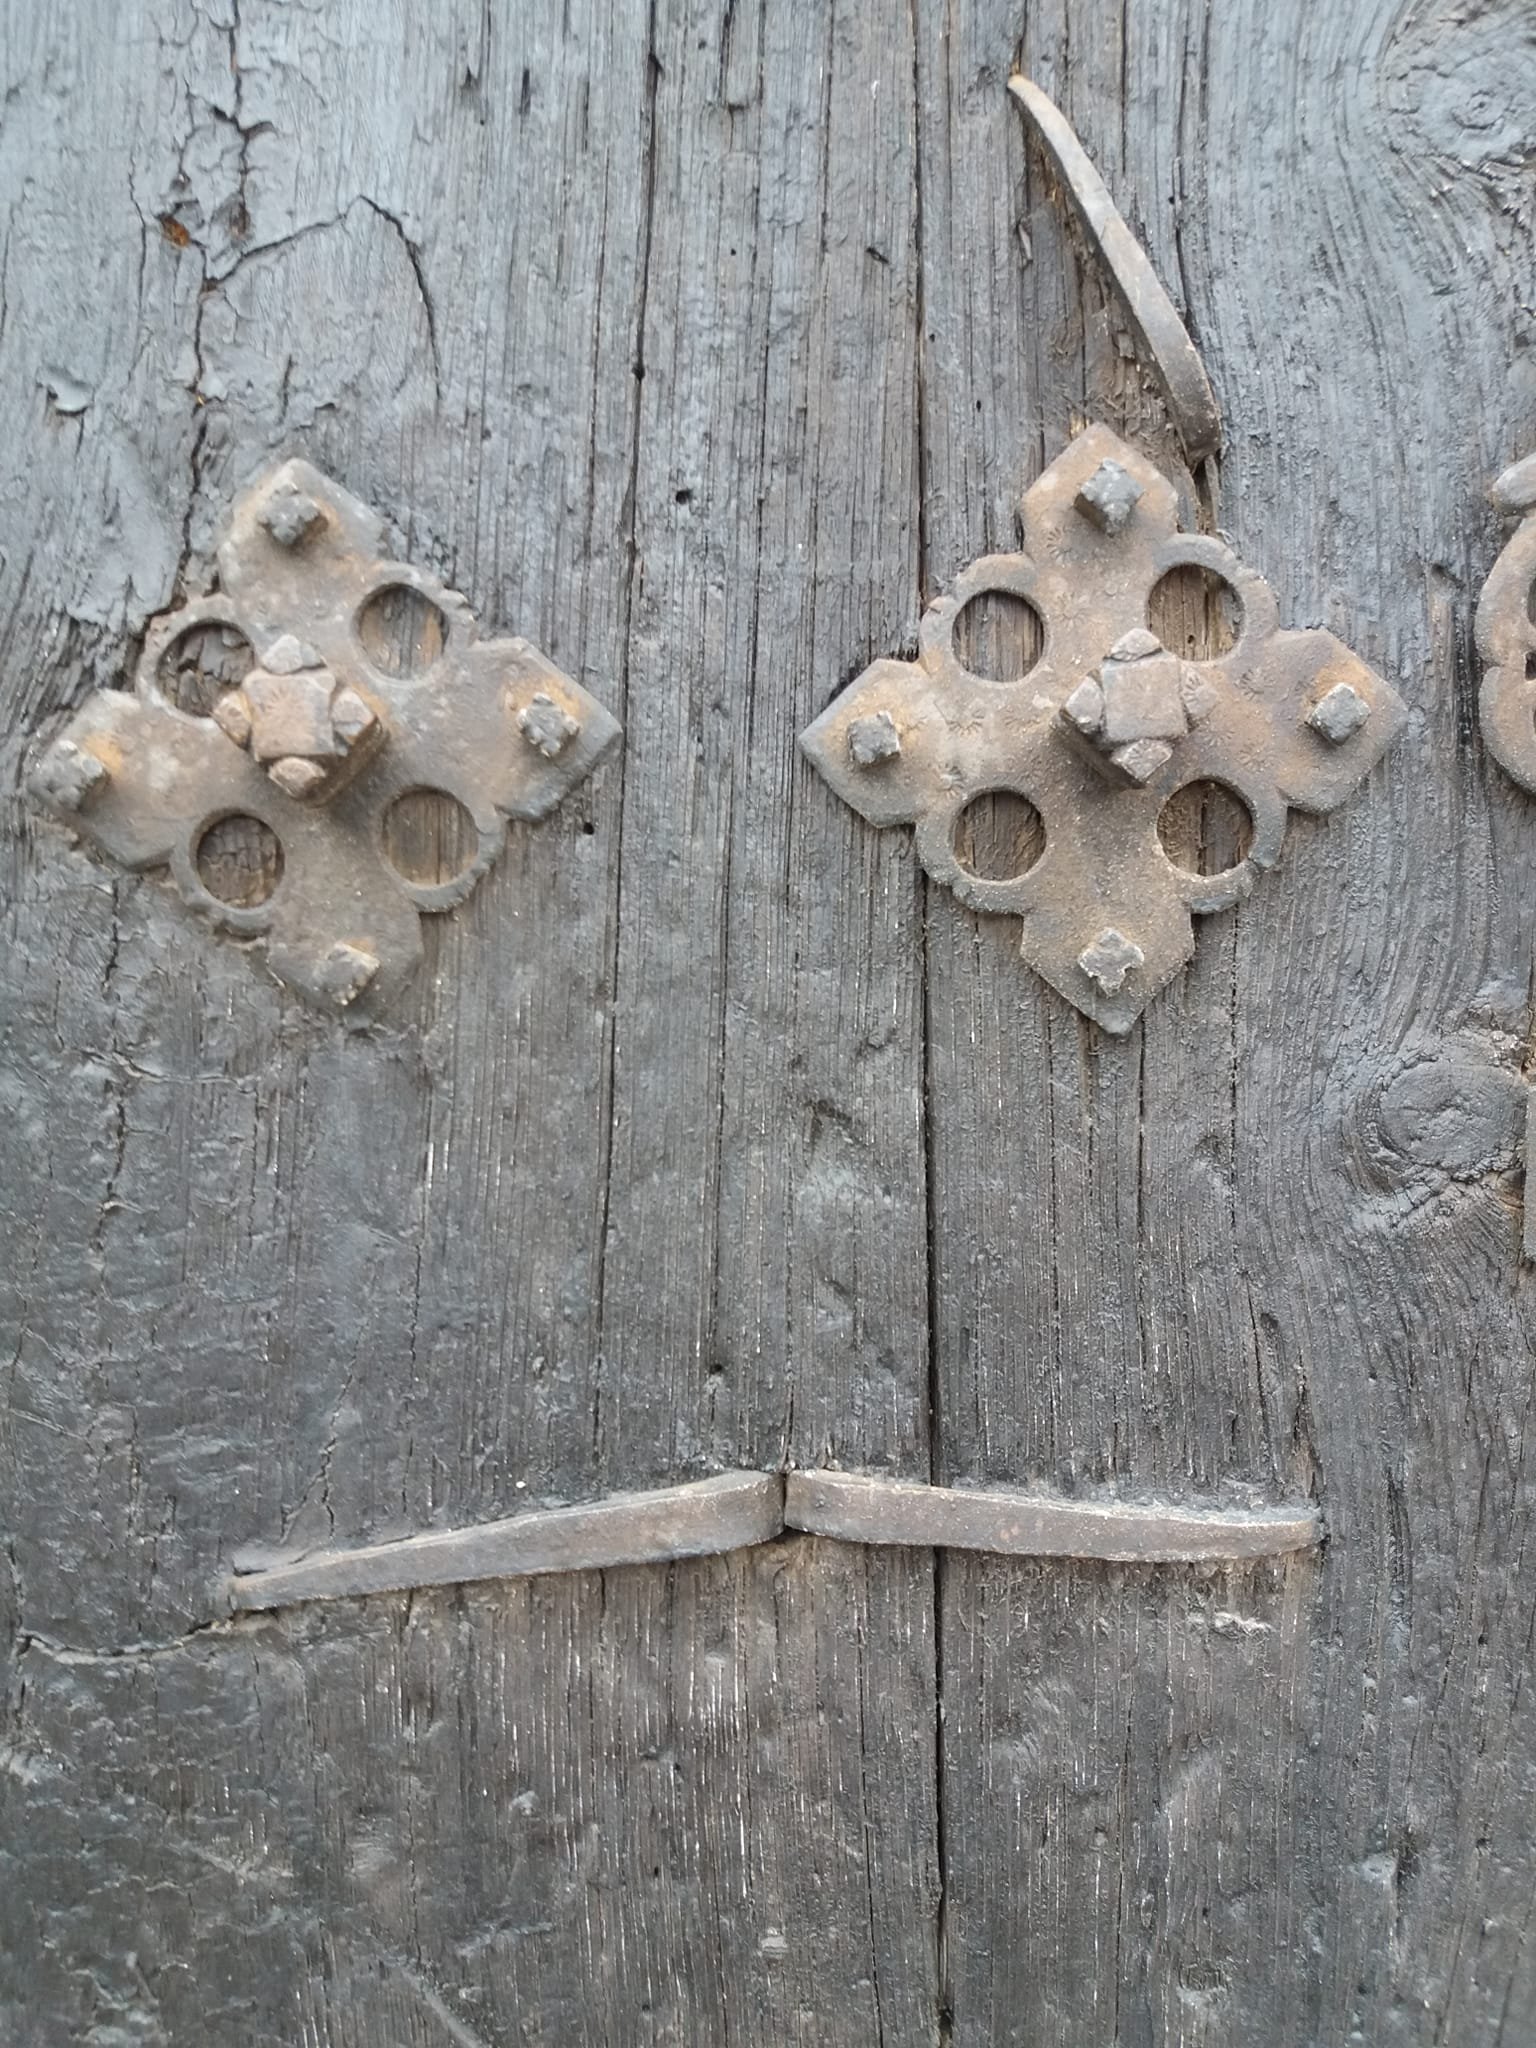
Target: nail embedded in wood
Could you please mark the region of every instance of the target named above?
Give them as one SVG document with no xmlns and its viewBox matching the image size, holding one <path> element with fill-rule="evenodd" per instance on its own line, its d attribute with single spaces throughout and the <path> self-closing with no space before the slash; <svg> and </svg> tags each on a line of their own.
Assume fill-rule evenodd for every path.
<svg viewBox="0 0 1536 2048">
<path fill-rule="evenodd" d="M 546 693 L 540 692 L 535 694 L 518 714 L 517 725 L 527 743 L 548 759 L 554 759 L 580 730 L 579 722 L 571 716 Z"/>
<path fill-rule="evenodd" d="M 1104 182 L 1065 116 L 1041 88 L 1019 73 L 1009 79 L 1009 90 L 1026 114 L 1072 196 L 1088 234 L 1120 291 L 1132 326 L 1162 381 L 1171 419 L 1192 465 L 1215 452 L 1223 438 L 1219 409 L 1199 353 L 1150 262 L 1115 205 Z"/>
<path fill-rule="evenodd" d="M 329 999 L 338 1010 L 344 1010 L 359 998 L 377 975 L 380 963 L 367 949 L 338 941 L 322 958 L 315 971 L 314 986 L 317 993 Z"/>
<path fill-rule="evenodd" d="M 1111 926 L 1100 932 L 1090 946 L 1079 955 L 1078 966 L 1107 994 L 1116 994 L 1123 985 L 1128 975 L 1143 965 L 1145 957 L 1142 949 Z"/>
<path fill-rule="evenodd" d="M 866 768 L 901 754 L 901 742 L 897 726 L 888 711 L 880 710 L 853 720 L 848 729 L 848 751 L 855 764 Z"/>
<path fill-rule="evenodd" d="M 268 493 L 259 514 L 259 522 L 277 544 L 288 550 L 305 544 L 323 522 L 324 514 L 315 500 L 289 480 L 276 484 Z"/>
<path fill-rule="evenodd" d="M 88 809 L 104 791 L 110 778 L 110 770 L 97 755 L 68 738 L 61 738 L 46 750 L 31 772 L 28 787 L 35 797 L 65 813 L 75 813 Z"/>
<path fill-rule="evenodd" d="M 785 1486 L 785 1528 L 851 1542 L 974 1550 L 1006 1555 L 1077 1558 L 1132 1563 L 1219 1561 L 1281 1555 L 1315 1546 L 1322 1534 L 1318 1511 L 1303 1501 L 1265 1510 L 1193 1510 L 1158 1504 L 941 1487 L 872 1475 L 792 1471 Z"/>
<path fill-rule="evenodd" d="M 237 1572 L 227 1583 L 228 1605 L 237 1610 L 265 1610 L 299 1602 L 501 1578 L 610 1567 L 726 1552 L 771 1540 L 782 1531 L 783 1480 L 778 1473 L 731 1472 L 696 1482 L 524 1514 L 457 1530 L 440 1531 L 350 1550 L 325 1551 L 249 1573 Z"/>
<path fill-rule="evenodd" d="M 1081 487 L 1074 502 L 1078 512 L 1111 538 L 1117 536 L 1127 524 L 1144 493 L 1143 486 L 1121 465 L 1107 458 Z"/>
<path fill-rule="evenodd" d="M 1307 725 L 1332 745 L 1342 745 L 1365 725 L 1371 714 L 1369 705 L 1357 690 L 1348 682 L 1340 682 L 1327 691 L 1313 706 L 1306 718 Z"/>
</svg>

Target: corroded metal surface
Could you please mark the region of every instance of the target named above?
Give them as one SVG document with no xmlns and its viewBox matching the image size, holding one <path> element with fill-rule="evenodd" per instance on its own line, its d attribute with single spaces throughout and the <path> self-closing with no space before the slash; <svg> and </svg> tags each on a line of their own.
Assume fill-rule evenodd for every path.
<svg viewBox="0 0 1536 2048">
<path fill-rule="evenodd" d="M 1384 753 L 1406 716 L 1398 694 L 1326 630 L 1281 631 L 1273 592 L 1218 539 L 1178 531 L 1175 489 L 1146 458 L 1099 425 L 1080 433 L 1023 498 L 1023 551 L 979 559 L 924 613 L 915 661 L 876 660 L 802 734 L 802 747 L 840 795 L 874 826 L 913 823 L 924 869 L 974 908 L 1020 918 L 1022 956 L 1068 1000 L 1109 1030 L 1122 1033 L 1193 954 L 1193 918 L 1242 901 L 1280 854 L 1289 807 L 1323 813 L 1338 805 Z M 1149 595 L 1162 577 L 1190 563 L 1228 584 L 1244 613 L 1236 645 L 1211 661 L 1185 662 L 1162 649 L 1147 627 Z M 1252 820 L 1252 843 L 1237 865 L 1211 876 L 1176 868 L 1158 836 L 1159 815 L 1182 786 L 1215 782 L 1240 797 Z M 967 671 L 956 652 L 955 627 L 967 603 L 989 592 L 1025 599 L 1044 623 L 1044 649 L 1021 679 L 997 683 Z M 1044 826 L 1044 851 L 1022 874 L 994 880 L 967 869 L 956 846 L 961 815 L 976 798 L 1005 789 L 1033 804 Z"/>
<path fill-rule="evenodd" d="M 230 1607 L 258 1611 L 308 1600 L 631 1564 L 719 1553 L 768 1541 L 783 1530 L 783 1479 L 778 1473 L 732 1472 L 695 1482 L 528 1513 L 459 1530 L 440 1531 L 350 1550 L 327 1551 L 233 1575 L 226 1588 Z"/>
<path fill-rule="evenodd" d="M 32 769 L 32 792 L 102 851 L 131 869 L 167 867 L 185 902 L 236 938 L 263 940 L 272 970 L 309 998 L 359 1019 L 375 1013 L 412 973 L 421 956 L 419 913 L 449 910 L 467 897 L 503 847 L 507 819 L 540 819 L 591 771 L 619 733 L 611 715 L 524 639 L 481 640 L 466 601 L 426 573 L 384 557 L 382 520 L 306 463 L 290 460 L 240 495 L 218 557 L 219 590 L 153 622 L 131 691 L 103 690 L 83 706 Z M 468 863 L 446 880 L 421 881 L 394 870 L 386 856 L 385 817 L 398 798 L 421 789 L 446 793 L 466 809 L 476 838 Z M 233 904 L 216 897 L 199 871 L 198 849 L 211 829 L 233 816 L 255 820 L 275 837 L 280 872 L 266 901 Z M 386 674 L 364 641 L 359 625 L 370 602 L 387 592 L 406 591 L 436 610 L 443 644 L 418 672 Z M 202 712 L 181 708 L 165 694 L 167 667 L 188 637 L 210 627 L 250 654 L 246 673 Z"/>
<path fill-rule="evenodd" d="M 1511 777 L 1526 790 L 1536 793 L 1536 582 L 1536 454 L 1506 469 L 1492 488 L 1492 500 L 1503 513 L 1521 516 L 1521 523 L 1498 558 L 1484 586 L 1476 619 L 1477 644 L 1485 666 L 1480 698 L 1481 727 L 1488 748 Z"/>
<path fill-rule="evenodd" d="M 705 1479 L 365 1546 L 289 1556 L 266 1554 L 239 1559 L 222 1595 L 228 1610 L 266 1610 L 306 1601 L 713 1555 L 772 1541 L 789 1531 L 843 1542 L 965 1548 L 1003 1555 L 1073 1557 L 1151 1563 L 1267 1557 L 1309 1547 L 1321 1538 L 1320 1517 L 1309 1502 L 1228 1510 L 939 1486 L 875 1475 L 812 1471 L 790 1473 L 735 1471 Z"/>
<path fill-rule="evenodd" d="M 1215 451 L 1222 441 L 1219 409 L 1200 356 L 1150 262 L 1112 200 L 1106 185 L 1065 117 L 1048 96 L 1028 78 L 1015 73 L 1008 87 L 1027 115 L 1071 194 L 1085 227 L 1118 288 L 1130 322 L 1162 381 L 1171 420 L 1192 465 Z"/>
<path fill-rule="evenodd" d="M 787 1477 L 785 1527 L 850 1542 L 959 1548 L 1007 1555 L 1078 1558 L 1147 1563 L 1237 1559 L 1279 1555 L 1311 1547 L 1320 1540 L 1321 1526 L 1316 1510 L 1307 1501 L 1250 1510 L 1196 1510 L 1165 1504 L 943 1487 L 873 1475 L 799 1471 Z"/>
</svg>

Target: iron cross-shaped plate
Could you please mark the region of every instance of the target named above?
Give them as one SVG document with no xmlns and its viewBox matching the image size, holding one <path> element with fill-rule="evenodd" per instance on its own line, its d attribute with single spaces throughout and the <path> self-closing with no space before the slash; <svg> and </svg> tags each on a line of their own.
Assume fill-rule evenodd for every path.
<svg viewBox="0 0 1536 2048">
<path fill-rule="evenodd" d="M 32 792 L 111 858 L 132 869 L 166 867 L 185 902 L 234 937 L 264 941 L 270 968 L 307 998 L 360 1022 L 385 1005 L 422 958 L 419 913 L 448 911 L 466 899 L 503 848 L 507 819 L 539 820 L 588 775 L 620 733 L 610 713 L 523 638 L 481 639 L 466 600 L 428 574 L 385 555 L 381 519 L 307 463 L 293 459 L 263 477 L 238 497 L 218 558 L 218 590 L 154 621 L 131 690 L 102 690 L 88 700 L 34 765 Z M 447 879 L 415 879 L 390 865 L 385 827 L 393 805 L 418 791 L 445 793 L 463 807 L 472 827 L 469 859 Z M 229 901 L 210 890 L 198 859 L 207 836 L 233 817 L 267 834 L 279 878 L 261 901 Z M 435 612 L 437 643 L 410 673 L 386 671 L 361 630 L 370 605 L 400 591 Z M 212 630 L 243 653 L 229 689 L 195 712 L 170 700 L 165 683 L 181 646 Z"/>
<path fill-rule="evenodd" d="M 1179 531 L 1175 488 L 1152 464 L 1101 425 L 1080 433 L 1023 498 L 1023 551 L 976 561 L 923 615 L 916 661 L 878 660 L 849 685 L 801 736 L 804 750 L 839 794 L 875 827 L 912 823 L 923 868 L 975 909 L 1019 917 L 1023 958 L 1071 1003 L 1111 1032 L 1123 1033 L 1194 953 L 1192 918 L 1243 900 L 1280 853 L 1290 806 L 1318 814 L 1337 806 L 1381 757 L 1407 716 L 1397 692 L 1326 630 L 1281 631 L 1273 592 L 1218 539 Z M 1191 663 L 1163 649 L 1148 628 L 1148 601 L 1159 580 L 1181 565 L 1200 566 L 1229 586 L 1243 609 L 1237 644 L 1216 659 Z M 1238 864 L 1212 876 L 1175 867 L 1159 838 L 1158 818 L 1174 793 L 1190 783 L 1218 783 L 1241 799 L 1252 819 L 1251 844 Z M 1020 682 L 992 682 L 965 669 L 955 651 L 955 625 L 968 602 L 993 591 L 1026 600 L 1045 628 L 1041 657 Z M 957 826 L 974 799 L 1010 790 L 1033 806 L 1043 825 L 1043 849 L 1024 873 L 996 880 L 968 871 L 957 850 Z"/>
</svg>

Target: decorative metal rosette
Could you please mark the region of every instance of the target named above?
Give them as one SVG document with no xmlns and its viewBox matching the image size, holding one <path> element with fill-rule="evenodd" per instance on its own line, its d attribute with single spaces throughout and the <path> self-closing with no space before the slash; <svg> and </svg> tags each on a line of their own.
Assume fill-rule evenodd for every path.
<svg viewBox="0 0 1536 2048">
<path fill-rule="evenodd" d="M 838 793 L 874 826 L 912 824 L 925 871 L 975 908 L 1019 918 L 1023 958 L 1071 1003 L 1112 1032 L 1123 1032 L 1193 954 L 1193 919 L 1244 899 L 1280 853 L 1289 807 L 1323 813 L 1338 805 L 1381 757 L 1407 715 L 1396 691 L 1326 630 L 1282 631 L 1272 590 L 1217 539 L 1179 531 L 1175 488 L 1151 463 L 1100 425 L 1080 433 L 1023 498 L 1023 551 L 978 560 L 924 613 L 916 661 L 877 660 L 801 735 L 805 751 Z M 1231 587 L 1244 615 L 1236 644 L 1214 660 L 1191 662 L 1164 650 L 1148 627 L 1148 601 L 1159 580 L 1182 565 L 1197 565 Z M 1236 794 L 1252 818 L 1252 840 L 1239 863 L 1213 876 L 1184 871 L 1172 862 L 1157 832 L 1160 813 L 1183 786 L 1215 782 Z M 1045 629 L 1040 659 L 1019 681 L 992 682 L 967 670 L 955 651 L 955 625 L 968 602 L 995 591 L 1027 601 Z M 994 880 L 968 869 L 956 841 L 962 814 L 979 797 L 1002 790 L 1025 797 L 1043 823 L 1043 848 L 1025 872 Z"/>
<path fill-rule="evenodd" d="M 467 898 L 503 848 L 507 819 L 538 820 L 589 774 L 620 732 L 611 715 L 524 639 L 481 639 L 466 601 L 431 576 L 382 554 L 382 520 L 304 461 L 289 460 L 238 497 L 218 557 L 218 590 L 152 622 L 132 691 L 104 690 L 89 699 L 32 768 L 32 791 L 100 850 L 130 869 L 167 868 L 186 903 L 236 938 L 263 940 L 272 970 L 307 997 L 360 1018 L 373 1013 L 410 977 L 422 955 L 418 913 L 447 911 Z M 417 880 L 390 864 L 385 824 L 394 804 L 416 791 L 445 792 L 472 820 L 473 843 L 465 863 L 447 879 Z M 209 887 L 201 854 L 211 835 L 231 819 L 249 820 L 271 851 L 261 890 L 233 901 Z M 412 593 L 432 623 L 421 658 L 392 673 L 363 635 L 365 615 L 391 592 Z M 229 685 L 203 706 L 174 702 L 166 687 L 182 646 L 213 631 L 233 650 Z"/>
</svg>

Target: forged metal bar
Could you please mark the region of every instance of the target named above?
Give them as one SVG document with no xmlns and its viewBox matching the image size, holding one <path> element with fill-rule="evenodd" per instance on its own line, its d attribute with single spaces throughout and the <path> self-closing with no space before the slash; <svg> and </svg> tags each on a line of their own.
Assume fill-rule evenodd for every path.
<svg viewBox="0 0 1536 2048">
<path fill-rule="evenodd" d="M 263 1611 L 306 1601 L 711 1555 L 772 1541 L 788 1529 L 844 1542 L 962 1548 L 1004 1555 L 1077 1557 L 1129 1562 L 1217 1561 L 1276 1555 L 1309 1547 L 1320 1539 L 1320 1518 L 1305 1502 L 1269 1511 L 1210 1511 L 951 1488 L 858 1474 L 734 1472 L 699 1481 L 348 1550 L 327 1551 L 230 1577 L 225 1591 L 232 1610 Z"/>
<path fill-rule="evenodd" d="M 1321 1535 L 1319 1516 L 1309 1504 L 1298 1503 L 1267 1511 L 1210 1511 L 942 1487 L 874 1476 L 820 1472 L 794 1472 L 787 1479 L 784 1512 L 785 1527 L 849 1542 L 967 1549 L 1007 1555 L 1075 1558 L 1140 1563 L 1237 1560 L 1283 1554 L 1315 1546 Z"/>
<path fill-rule="evenodd" d="M 686 1484 L 521 1515 L 460 1530 L 437 1532 L 351 1550 L 327 1551 L 228 1580 L 229 1605 L 236 1610 L 263 1610 L 309 1600 L 657 1561 L 724 1552 L 768 1541 L 782 1532 L 783 1479 L 777 1473 L 733 1472 Z"/>
<path fill-rule="evenodd" d="M 1132 324 L 1162 381 L 1172 421 L 1192 466 L 1215 452 L 1223 438 L 1219 408 L 1199 354 L 1180 316 L 1067 119 L 1045 92 L 1020 73 L 1009 79 L 1009 89 L 1026 114 L 1071 193 L 1087 231 L 1117 285 Z"/>
</svg>

